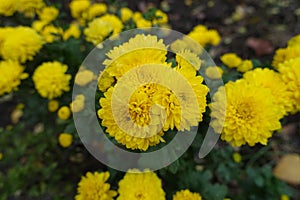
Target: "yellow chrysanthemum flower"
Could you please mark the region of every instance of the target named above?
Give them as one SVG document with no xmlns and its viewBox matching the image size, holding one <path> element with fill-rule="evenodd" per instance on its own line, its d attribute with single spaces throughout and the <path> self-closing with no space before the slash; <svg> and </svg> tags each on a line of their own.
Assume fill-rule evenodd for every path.
<svg viewBox="0 0 300 200">
<path fill-rule="evenodd" d="M 197 55 L 199 55 L 201 54 L 203 50 L 201 46 L 194 40 L 187 36 L 186 36 L 181 39 L 178 39 L 174 41 L 171 45 L 171 50 L 174 52 L 178 52 L 188 50 L 192 52 Z"/>
<path fill-rule="evenodd" d="M 142 65 L 147 64 L 155 63 L 160 64 L 165 64 L 166 60 L 167 48 L 163 41 L 164 40 L 160 40 L 155 36 L 150 35 L 146 35 L 140 34 L 142 35 L 137 35 L 133 38 L 132 38 L 127 42 L 117 47 L 116 47 L 107 54 L 108 58 L 103 62 L 107 67 L 107 71 L 110 75 L 115 77 L 118 79 L 129 70 Z"/>
<path fill-rule="evenodd" d="M 72 1 L 69 5 L 72 17 L 76 19 L 78 19 L 82 18 L 83 14 L 83 13 L 87 12 L 89 8 L 91 3 L 90 4 L 90 0 L 72 0 Z"/>
<path fill-rule="evenodd" d="M 147 200 L 165 200 L 165 193 L 162 188 L 162 184 L 160 179 L 158 177 L 154 172 L 149 172 L 137 173 L 127 172 L 124 177 L 119 183 L 119 187 L 118 191 L 119 195 L 117 199 L 118 200 L 142 200 L 140 199 Z"/>
<path fill-rule="evenodd" d="M 224 87 L 220 87 L 213 97 L 213 101 L 210 106 L 212 111 L 211 114 L 213 120 L 212 123 L 213 127 L 218 133 L 221 125 L 218 119 L 223 119 L 225 114 L 225 120 L 223 130 L 221 135 L 221 139 L 227 141 L 233 146 L 240 146 L 246 144 L 253 146 L 257 143 L 260 143 L 266 146 L 268 138 L 272 137 L 272 132 L 281 128 L 280 119 L 283 116 L 278 107 L 275 103 L 275 99 L 270 90 L 270 89 L 259 87 L 254 84 L 250 84 L 244 80 L 239 80 L 235 82 L 228 82 Z M 226 98 L 226 111 L 223 105 L 224 99 Z M 223 94 L 225 89 L 226 97 Z"/>
<path fill-rule="evenodd" d="M 236 152 L 234 154 L 233 152 L 232 159 L 235 161 L 233 162 L 240 163 L 242 161 L 242 157 L 240 153 Z"/>
<path fill-rule="evenodd" d="M 272 66 L 274 66 L 274 68 L 278 69 L 279 65 L 279 64 L 294 58 L 300 57 L 300 44 L 298 47 L 297 45 L 295 46 L 285 48 L 281 48 L 277 50 L 274 57 L 273 56 Z"/>
<path fill-rule="evenodd" d="M 173 195 L 173 200 L 202 200 L 202 198 L 200 194 L 198 193 L 193 193 L 187 189 L 184 190 L 182 190 L 175 193 L 177 194 Z"/>
<path fill-rule="evenodd" d="M 243 60 L 241 64 L 237 66 L 237 71 L 244 73 L 252 69 L 253 68 L 253 64 L 251 60 Z"/>
<path fill-rule="evenodd" d="M 11 93 L 13 91 L 17 90 L 19 85 L 21 84 L 21 80 L 27 78 L 28 76 L 28 74 L 23 72 L 24 71 L 24 67 L 22 66 L 17 62 L 8 60 L 9 61 L 1 61 L 0 64 L 0 96 L 7 93 Z"/>
<path fill-rule="evenodd" d="M 288 45 L 289 47 L 300 46 L 300 34 L 298 35 L 297 35 L 293 37 L 288 41 Z"/>
<path fill-rule="evenodd" d="M 71 112 L 69 107 L 65 106 L 63 106 L 58 110 L 57 114 L 58 116 L 61 120 L 65 120 L 69 119 L 70 115 L 71 117 Z"/>
<path fill-rule="evenodd" d="M 12 16 L 15 13 L 17 4 L 17 0 L 0 0 L 0 15 L 8 16 Z"/>
<path fill-rule="evenodd" d="M 95 45 L 97 45 L 103 41 L 113 30 L 112 24 L 105 21 L 100 18 L 96 18 L 96 19 L 89 23 L 87 28 L 84 29 L 84 33 L 86 37 L 85 39 L 89 42 L 91 42 Z"/>
<path fill-rule="evenodd" d="M 110 76 L 105 69 L 103 72 L 101 72 L 99 76 L 100 76 L 99 78 L 98 85 L 98 89 L 103 92 L 105 92 L 115 81 L 114 77 Z"/>
<path fill-rule="evenodd" d="M 100 102 L 101 108 L 98 112 L 98 116 L 102 119 L 102 125 L 107 127 L 106 131 L 110 136 L 115 137 L 116 141 L 121 144 L 125 145 L 129 149 L 139 149 L 145 151 L 150 147 L 148 146 L 154 146 L 161 142 L 165 142 L 162 137 L 163 133 L 162 131 L 156 133 L 157 129 L 158 128 L 154 128 L 160 126 L 155 123 L 152 129 L 151 132 L 144 130 L 142 126 L 140 127 L 130 127 L 125 133 L 115 121 L 112 109 L 112 98 L 113 88 L 109 88 L 104 94 L 106 98 L 101 98 L 99 102 Z M 151 106 L 150 102 L 146 103 L 144 97 L 139 95 L 135 95 L 129 103 L 131 116 L 134 117 L 135 122 L 142 121 L 149 118 L 149 107 Z M 148 132 L 148 135 L 142 136 L 140 135 L 146 133 Z M 124 112 L 120 111 L 120 116 L 124 114 Z M 125 118 L 123 123 L 127 123 Z M 136 116 L 140 113 L 140 117 Z M 147 124 L 150 121 L 146 121 Z M 136 131 L 139 130 L 140 132 Z M 157 123 L 161 122 L 156 122 Z"/>
<path fill-rule="evenodd" d="M 4 157 L 2 152 L 0 152 L 0 162 L 3 158 Z"/>
<path fill-rule="evenodd" d="M 237 54 L 233 53 L 227 53 L 223 55 L 220 58 L 223 63 L 224 64 L 228 67 L 230 68 L 234 68 L 237 67 L 242 64 L 243 61 L 242 60 Z"/>
<path fill-rule="evenodd" d="M 85 96 L 81 94 L 79 95 L 77 95 L 70 105 L 70 108 L 72 112 L 79 112 L 83 110 L 85 105 Z"/>
<path fill-rule="evenodd" d="M 69 147 L 72 143 L 73 139 L 73 136 L 71 134 L 67 133 L 61 133 L 58 138 L 58 141 L 60 145 L 61 146 L 65 148 Z"/>
<path fill-rule="evenodd" d="M 221 40 L 221 38 L 219 34 L 216 30 L 213 29 L 209 30 L 204 26 L 203 25 L 199 25 L 195 27 L 194 28 L 188 35 L 190 37 L 196 41 L 202 46 L 204 47 L 208 45 L 214 45 L 214 46 L 219 44 Z"/>
<path fill-rule="evenodd" d="M 59 102 L 56 100 L 50 100 L 48 103 L 48 109 L 50 112 L 54 112 L 58 109 L 59 105 Z"/>
<path fill-rule="evenodd" d="M 266 68 L 264 69 L 260 68 L 256 68 L 255 70 L 247 72 L 244 75 L 244 79 L 250 83 L 248 84 L 254 84 L 260 87 L 271 89 L 270 90 L 275 99 L 275 103 L 279 108 L 280 106 L 280 111 L 282 114 L 282 116 L 287 115 L 287 113 L 292 111 L 293 110 L 293 106 L 291 103 L 292 92 L 288 90 L 288 84 L 285 84 L 283 80 L 282 79 L 280 74 L 272 70 Z"/>
<path fill-rule="evenodd" d="M 159 25 L 168 23 L 168 15 L 162 11 L 161 10 L 157 10 L 155 13 L 155 19 L 151 22 L 155 25 Z"/>
<path fill-rule="evenodd" d="M 291 102 L 290 102 L 293 106 L 292 111 L 290 112 L 295 113 L 300 111 L 300 57 L 298 58 L 292 59 L 285 62 L 281 64 L 278 65 L 279 69 L 278 69 L 281 75 L 282 79 L 284 83 L 287 87 L 288 91 L 290 91 L 292 93 Z"/>
<path fill-rule="evenodd" d="M 211 79 L 218 79 L 222 78 L 223 73 L 224 73 L 222 68 L 218 66 L 210 66 L 206 68 L 205 73 L 206 76 Z"/>
<path fill-rule="evenodd" d="M 45 5 L 45 4 L 43 0 L 18 0 L 17 3 L 17 11 L 23 14 L 24 14 L 25 17 L 34 17 L 36 13 L 42 9 Z"/>
<path fill-rule="evenodd" d="M 126 7 L 124 7 L 120 9 L 121 20 L 124 22 L 127 22 L 133 15 L 133 11 L 130 9 Z"/>
<path fill-rule="evenodd" d="M 290 200 L 290 197 L 287 195 L 286 194 L 282 194 L 280 197 L 280 200 Z"/>
<path fill-rule="evenodd" d="M 64 31 L 63 36 L 63 40 L 65 41 L 72 37 L 76 39 L 78 39 L 79 38 L 81 34 L 81 29 L 80 31 L 79 25 L 78 25 L 74 23 L 72 23 L 67 30 Z"/>
<path fill-rule="evenodd" d="M 52 99 L 60 96 L 65 92 L 70 91 L 69 84 L 71 77 L 72 76 L 64 73 L 66 72 L 68 67 L 59 62 L 55 61 L 53 62 L 46 62 L 39 66 L 35 71 L 32 78 L 33 78 L 34 83 L 35 87 L 40 95 L 45 98 Z"/>
<path fill-rule="evenodd" d="M 117 197 L 117 192 L 113 190 L 110 190 L 110 184 L 106 182 L 108 181 L 110 175 L 109 172 L 100 172 L 102 173 L 97 172 L 91 173 L 92 172 L 88 172 L 85 174 L 87 175 L 82 177 L 78 185 L 77 191 L 77 195 L 75 196 L 75 200 L 113 200 L 116 195 Z"/>
<path fill-rule="evenodd" d="M 49 23 L 55 20 L 57 17 L 59 13 L 59 10 L 53 6 L 49 6 L 51 7 L 45 7 L 39 12 L 38 13 L 39 19 L 44 22 Z"/>
<path fill-rule="evenodd" d="M 11 29 L 10 28 L 9 34 L 7 34 L 2 42 L 1 47 L 2 47 L 0 51 L 3 58 L 8 60 L 9 59 L 18 61 L 22 63 L 26 62 L 28 60 L 32 60 L 34 56 L 38 53 L 41 48 L 43 44 L 43 42 L 42 38 L 35 30 L 28 27 L 19 27 Z"/>
<path fill-rule="evenodd" d="M 113 31 L 112 35 L 120 33 L 122 31 L 123 27 L 122 21 L 116 16 L 111 14 L 107 14 L 99 18 L 102 20 L 107 23 L 112 27 Z"/>
<path fill-rule="evenodd" d="M 51 43 L 53 42 L 61 39 L 63 32 L 62 28 L 58 27 L 55 26 L 51 24 L 52 25 L 48 25 L 44 27 L 41 31 L 42 32 L 40 32 L 44 39 L 47 43 Z"/>
<path fill-rule="evenodd" d="M 101 15 L 106 13 L 107 9 L 107 6 L 103 3 L 94 3 L 94 4 L 90 6 L 86 13 L 87 16 L 84 16 L 85 14 L 82 16 L 88 20 L 91 20 L 96 17 L 101 16 Z"/>
<path fill-rule="evenodd" d="M 88 84 L 97 77 L 95 75 L 92 71 L 86 69 L 82 69 L 84 70 L 80 70 L 76 75 L 75 78 L 75 82 L 77 85 L 84 86 Z"/>
</svg>

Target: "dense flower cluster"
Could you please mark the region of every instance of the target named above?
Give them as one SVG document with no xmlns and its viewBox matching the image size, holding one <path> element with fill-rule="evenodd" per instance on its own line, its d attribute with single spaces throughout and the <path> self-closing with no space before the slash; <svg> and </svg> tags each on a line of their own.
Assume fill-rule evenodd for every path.
<svg viewBox="0 0 300 200">
<path fill-rule="evenodd" d="M 108 88 L 110 88 L 104 93 L 105 97 L 100 99 L 100 104 L 102 108 L 98 111 L 98 115 L 102 120 L 102 125 L 107 127 L 106 132 L 120 143 L 131 149 L 139 149 L 144 151 L 157 144 L 164 141 L 162 137 L 165 131 L 176 129 L 179 130 L 189 130 L 191 126 L 197 126 L 199 121 L 202 121 L 202 114 L 205 110 L 206 104 L 206 96 L 208 92 L 208 88 L 202 84 L 204 78 L 196 75 L 196 70 L 200 68 L 201 63 L 200 59 L 196 55 L 189 51 L 179 52 L 176 56 L 177 66 L 173 69 L 166 61 L 166 48 L 162 40 L 158 40 L 156 36 L 148 35 L 138 35 L 120 46 L 115 48 L 107 54 L 108 59 L 103 62 L 107 67 L 100 78 L 100 82 L 105 81 L 109 77 L 117 79 L 117 85 L 125 84 L 127 88 L 115 92 L 116 98 L 120 99 L 116 105 L 111 105 L 114 103 L 113 94 L 116 89 L 114 85 L 98 88 L 103 91 Z M 124 90 L 131 90 L 135 91 L 129 99 L 117 95 L 122 95 Z M 126 116 L 127 109 L 126 105 L 129 104 L 129 119 L 119 121 L 114 118 Z M 167 87 L 169 80 L 164 79 L 167 74 L 172 80 L 172 89 Z M 183 82 L 190 86 L 190 91 L 186 88 Z M 133 120 L 134 124 L 129 123 L 130 119 Z M 118 110 L 118 113 L 114 113 L 113 109 Z M 131 86 L 125 83 L 132 82 Z M 161 108 L 153 105 L 161 105 Z M 144 74 L 143 78 L 139 74 Z M 123 77 L 125 73 L 127 77 Z"/>
</svg>

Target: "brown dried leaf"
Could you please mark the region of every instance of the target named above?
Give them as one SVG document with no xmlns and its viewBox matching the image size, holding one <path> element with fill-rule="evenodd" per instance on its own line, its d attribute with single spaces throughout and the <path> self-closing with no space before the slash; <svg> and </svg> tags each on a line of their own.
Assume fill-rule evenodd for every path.
<svg viewBox="0 0 300 200">
<path fill-rule="evenodd" d="M 261 39 L 251 37 L 247 39 L 246 44 L 248 47 L 254 50 L 257 56 L 260 56 L 270 54 L 274 51 L 274 47 L 271 42 L 267 40 Z"/>
<path fill-rule="evenodd" d="M 278 161 L 278 162 L 273 172 L 276 177 L 288 183 L 293 184 L 300 184 L 300 155 L 296 154 L 288 154 L 284 156 Z"/>
</svg>

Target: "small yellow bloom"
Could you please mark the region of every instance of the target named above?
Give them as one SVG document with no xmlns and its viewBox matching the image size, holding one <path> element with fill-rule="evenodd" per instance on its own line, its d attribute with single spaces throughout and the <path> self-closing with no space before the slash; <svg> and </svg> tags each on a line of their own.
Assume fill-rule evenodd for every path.
<svg viewBox="0 0 300 200">
<path fill-rule="evenodd" d="M 71 0 L 73 1 L 69 4 L 72 17 L 76 19 L 80 19 L 82 17 L 83 13 L 87 12 L 88 8 L 89 10 L 90 5 L 90 1 L 88 0 Z"/>
<path fill-rule="evenodd" d="M 46 26 L 42 29 L 41 34 L 44 38 L 44 39 L 47 43 L 51 43 L 53 42 L 61 39 L 63 32 L 62 28 L 58 27 L 56 27 L 53 25 L 48 25 Z"/>
<path fill-rule="evenodd" d="M 222 68 L 217 66 L 210 66 L 206 68 L 205 73 L 206 76 L 211 79 L 218 79 L 222 78 L 223 72 Z"/>
<path fill-rule="evenodd" d="M 58 117 L 63 120 L 66 120 L 70 117 L 71 113 L 71 112 L 69 108 L 70 107 L 65 106 L 61 107 L 58 111 Z"/>
<path fill-rule="evenodd" d="M 137 28 L 144 28 L 151 27 L 152 26 L 152 22 L 147 20 L 143 18 L 141 18 L 135 21 Z"/>
<path fill-rule="evenodd" d="M 15 108 L 11 114 L 11 120 L 13 124 L 17 124 L 22 116 L 23 116 L 23 112 L 22 109 L 20 109 L 16 108 L 16 110 Z"/>
<path fill-rule="evenodd" d="M 32 23 L 32 28 L 38 32 L 41 32 L 43 29 L 47 24 L 47 22 L 39 20 L 37 20 Z"/>
<path fill-rule="evenodd" d="M 133 15 L 133 14 L 132 10 L 126 7 L 123 7 L 123 9 L 122 7 L 120 11 L 121 19 L 123 22 L 127 22 Z"/>
<path fill-rule="evenodd" d="M 50 100 L 48 103 L 48 109 L 50 112 L 54 112 L 58 109 L 59 105 L 59 102 L 56 100 Z"/>
<path fill-rule="evenodd" d="M 89 7 L 89 8 L 87 12 L 87 16 L 86 17 L 84 16 L 82 17 L 89 19 L 87 20 L 91 20 L 96 17 L 106 13 L 107 9 L 107 6 L 103 3 L 96 3 Z"/>
<path fill-rule="evenodd" d="M 202 198 L 200 194 L 198 193 L 193 193 L 187 189 L 184 190 L 182 190 L 175 193 L 177 194 L 173 195 L 173 200 L 202 200 Z"/>
<path fill-rule="evenodd" d="M 87 28 L 84 29 L 84 34 L 86 37 L 86 41 L 91 42 L 95 45 L 97 45 L 103 41 L 113 30 L 113 28 L 111 24 L 106 21 L 105 21 L 100 18 L 96 18 L 91 22 L 89 23 Z"/>
<path fill-rule="evenodd" d="M 74 39 L 78 39 L 80 37 L 81 33 L 81 32 L 78 25 L 74 23 L 72 23 L 67 30 L 64 31 L 63 36 L 63 40 L 65 41 L 69 39 L 71 37 L 76 38 Z"/>
<path fill-rule="evenodd" d="M 155 19 L 153 20 L 153 24 L 159 24 L 157 25 L 164 24 L 168 23 L 168 15 L 160 10 L 157 10 L 155 14 Z"/>
<path fill-rule="evenodd" d="M 85 100 L 85 96 L 81 94 L 79 95 L 77 95 L 74 100 L 70 105 L 71 111 L 74 112 L 79 112 L 83 110 L 84 108 Z"/>
<path fill-rule="evenodd" d="M 223 55 L 222 55 L 220 59 L 221 59 L 221 60 L 227 67 L 232 68 L 238 67 L 241 63 L 242 65 L 242 60 L 237 54 L 233 53 L 227 53 Z"/>
<path fill-rule="evenodd" d="M 234 152 L 232 156 L 233 160 L 237 163 L 240 163 L 242 159 L 242 155 L 241 157 L 240 153 L 236 152 L 235 153 Z"/>
<path fill-rule="evenodd" d="M 44 1 L 42 0 L 17 0 L 17 11 L 23 14 L 25 15 L 23 16 L 30 18 L 34 17 L 36 13 L 40 11 L 45 5 Z"/>
<path fill-rule="evenodd" d="M 0 152 L 0 162 L 3 158 L 3 153 Z"/>
<path fill-rule="evenodd" d="M 282 194 L 280 199 L 283 200 L 290 200 L 289 196 L 285 194 Z"/>
<path fill-rule="evenodd" d="M 216 30 L 212 29 L 208 30 L 205 26 L 201 25 L 197 25 L 197 26 L 193 28 L 193 30 L 187 35 L 196 41 L 202 46 L 213 45 L 217 45 L 220 43 L 221 39 L 220 35 L 219 34 Z"/>
<path fill-rule="evenodd" d="M 75 82 L 77 85 L 84 86 L 90 83 L 95 77 L 94 73 L 92 71 L 84 69 L 84 70 L 79 71 L 76 75 L 75 78 Z"/>
<path fill-rule="evenodd" d="M 59 10 L 56 8 L 52 6 L 48 7 L 44 7 L 40 12 L 38 12 L 39 19 L 44 22 L 49 23 L 55 20 L 57 17 L 59 13 Z"/>
<path fill-rule="evenodd" d="M 61 146 L 65 148 L 69 147 L 72 143 L 73 139 L 73 136 L 71 134 L 67 133 L 61 133 L 59 136 L 58 140 L 60 145 Z"/>
<path fill-rule="evenodd" d="M 253 64 L 251 60 L 244 60 L 239 66 L 238 64 L 237 71 L 244 73 L 252 69 L 253 68 Z"/>
</svg>

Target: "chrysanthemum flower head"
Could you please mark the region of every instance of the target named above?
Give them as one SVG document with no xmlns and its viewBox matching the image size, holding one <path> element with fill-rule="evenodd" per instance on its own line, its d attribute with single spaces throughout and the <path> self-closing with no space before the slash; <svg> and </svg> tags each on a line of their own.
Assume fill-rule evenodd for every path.
<svg viewBox="0 0 300 200">
<path fill-rule="evenodd" d="M 58 138 L 58 141 L 60 145 L 61 146 L 65 148 L 69 147 L 72 143 L 73 139 L 73 136 L 71 134 L 67 133 L 61 133 Z"/>
<path fill-rule="evenodd" d="M 275 103 L 280 109 L 281 114 L 282 112 L 282 116 L 286 115 L 287 113 L 292 111 L 293 107 L 291 101 L 292 92 L 288 90 L 288 85 L 284 83 L 280 74 L 272 70 L 265 68 L 266 69 L 258 68 L 254 69 L 256 70 L 246 72 L 244 75 L 244 79 L 250 83 L 248 84 L 253 84 L 259 86 L 257 87 L 269 88 L 271 92 L 275 99 Z"/>
<path fill-rule="evenodd" d="M 237 71 L 244 73 L 252 69 L 253 68 L 253 64 L 251 60 L 243 60 L 241 64 L 237 66 Z"/>
<path fill-rule="evenodd" d="M 24 71 L 24 67 L 19 64 L 19 63 L 15 61 L 8 60 L 6 61 L 1 61 L 0 64 L 0 96 L 4 94 L 9 93 L 18 89 L 18 87 L 21 83 L 21 80 L 27 78 L 28 76 L 28 74 L 23 72 Z"/>
<path fill-rule="evenodd" d="M 36 13 L 42 9 L 45 5 L 44 1 L 42 0 L 18 0 L 17 7 L 17 11 L 23 14 L 24 14 L 25 17 L 34 17 Z"/>
<path fill-rule="evenodd" d="M 206 76 L 211 79 L 220 79 L 222 77 L 223 73 L 224 73 L 222 68 L 218 66 L 210 66 L 206 68 L 205 73 Z"/>
<path fill-rule="evenodd" d="M 300 57 L 300 46 L 296 45 L 294 46 L 293 46 L 285 48 L 281 48 L 277 50 L 274 57 L 273 56 L 272 66 L 278 70 L 279 64 L 294 58 Z"/>
<path fill-rule="evenodd" d="M 124 22 L 127 22 L 133 15 L 133 11 L 130 9 L 126 7 L 124 7 L 120 9 L 121 20 Z"/>
<path fill-rule="evenodd" d="M 168 23 L 168 15 L 162 11 L 158 9 L 157 11 L 156 9 L 155 16 L 155 17 L 152 22 L 155 26 L 156 25 L 164 24 Z"/>
<path fill-rule="evenodd" d="M 186 190 L 182 190 L 175 193 L 177 194 L 173 195 L 173 200 L 202 200 L 202 198 L 200 194 L 196 193 L 194 193 L 188 190 L 188 189 L 184 189 Z"/>
<path fill-rule="evenodd" d="M 194 29 L 187 35 L 196 41 L 202 46 L 204 47 L 207 45 L 217 45 L 219 44 L 221 39 L 219 34 L 216 30 L 210 29 L 212 30 L 208 30 L 205 26 L 201 25 L 197 25 L 199 26 L 194 27 Z"/>
<path fill-rule="evenodd" d="M 113 190 L 110 190 L 110 184 L 108 183 L 107 182 L 110 175 L 109 172 L 100 172 L 102 173 L 97 172 L 91 173 L 92 172 L 87 172 L 86 176 L 83 176 L 78 184 L 77 193 L 76 197 L 75 195 L 75 200 L 113 200 L 116 195 L 117 197 L 117 192 Z"/>
<path fill-rule="evenodd" d="M 35 71 L 32 78 L 33 78 L 34 83 L 35 87 L 40 95 L 45 98 L 52 99 L 60 96 L 65 92 L 69 91 L 70 89 L 69 84 L 71 77 L 72 76 L 64 73 L 66 72 L 68 67 L 60 62 L 55 61 L 53 62 L 46 62 L 39 66 Z"/>
<path fill-rule="evenodd" d="M 71 111 L 69 107 L 65 106 L 63 106 L 58 110 L 57 114 L 59 118 L 59 119 L 63 120 L 67 120 L 71 115 Z"/>
<path fill-rule="evenodd" d="M 43 44 L 43 42 L 42 38 L 35 30 L 28 27 L 19 27 L 11 29 L 10 28 L 9 34 L 7 34 L 2 42 L 1 47 L 2 47 L 0 51 L 3 58 L 8 60 L 9 59 L 18 61 L 22 63 L 26 62 L 28 60 L 32 60 L 34 56 L 38 53 L 41 48 Z"/>
<path fill-rule="evenodd" d="M 40 12 L 38 12 L 39 19 L 44 22 L 49 23 L 55 20 L 57 17 L 59 13 L 59 10 L 56 8 L 52 6 L 48 7 L 44 7 Z"/>
<path fill-rule="evenodd" d="M 70 108 L 72 112 L 79 112 L 83 110 L 84 109 L 85 101 L 85 96 L 81 94 L 79 94 L 79 96 L 78 94 L 72 102 L 71 101 Z"/>
<path fill-rule="evenodd" d="M 47 43 L 51 43 L 53 42 L 61 39 L 63 32 L 62 28 L 58 27 L 55 26 L 51 24 L 52 25 L 48 25 L 42 28 L 41 32 L 40 32 L 44 39 Z"/>
<path fill-rule="evenodd" d="M 112 27 L 113 33 L 112 33 L 113 35 L 117 34 L 121 32 L 123 28 L 123 24 L 121 20 L 115 15 L 109 14 L 107 14 L 99 18 L 102 20 L 107 23 Z"/>
<path fill-rule="evenodd" d="M 140 34 L 142 35 L 137 35 L 133 38 L 132 38 L 127 42 L 117 47 L 116 47 L 107 54 L 108 58 L 103 62 L 107 67 L 107 71 L 110 75 L 115 77 L 118 79 L 124 74 L 131 69 L 145 64 L 155 63 L 160 64 L 164 64 L 166 61 L 167 48 L 163 41 L 164 40 L 159 40 L 156 36 L 148 35 Z"/>
<path fill-rule="evenodd" d="M 17 0 L 0 0 L 0 15 L 8 16 L 12 16 L 15 12 L 17 7 Z"/>
<path fill-rule="evenodd" d="M 87 20 L 91 20 L 96 17 L 101 16 L 101 15 L 106 13 L 107 9 L 107 6 L 103 3 L 95 3 L 91 5 L 87 11 L 87 12 L 83 14 L 83 17 L 87 19 Z"/>
<path fill-rule="evenodd" d="M 79 30 L 79 25 L 75 23 L 71 23 L 68 29 L 64 31 L 63 36 L 63 40 L 65 41 L 72 37 L 76 39 L 78 39 L 80 37 L 81 33 L 80 28 Z"/>
<path fill-rule="evenodd" d="M 119 195 L 117 199 L 118 200 L 142 200 L 140 199 L 147 200 L 165 200 L 165 193 L 162 188 L 162 184 L 161 181 L 157 175 L 153 172 L 149 172 L 137 173 L 127 172 L 124 177 L 119 183 L 119 187 L 118 191 Z"/>
<path fill-rule="evenodd" d="M 111 24 L 106 21 L 105 21 L 100 18 L 97 18 L 93 20 L 93 21 L 89 23 L 87 28 L 83 30 L 86 37 L 86 40 L 93 43 L 95 45 L 97 45 L 105 39 L 113 30 L 113 28 Z"/>
<path fill-rule="evenodd" d="M 84 70 L 80 70 L 76 75 L 75 78 L 75 82 L 77 85 L 84 86 L 88 84 L 93 80 L 94 80 L 96 76 L 95 75 L 92 71 L 86 69 L 82 69 Z"/>
<path fill-rule="evenodd" d="M 48 109 L 50 112 L 54 112 L 58 109 L 59 105 L 59 102 L 56 100 L 50 100 L 48 103 Z"/>
<path fill-rule="evenodd" d="M 292 59 L 280 64 L 279 65 L 279 70 L 282 79 L 287 88 L 287 90 L 291 92 L 292 94 L 290 103 L 293 107 L 291 111 L 293 113 L 299 112 L 300 110 L 300 57 L 298 58 Z"/>
<path fill-rule="evenodd" d="M 289 47 L 300 46 L 300 34 L 298 35 L 297 35 L 293 37 L 288 41 L 288 45 Z"/>
<path fill-rule="evenodd" d="M 237 54 L 233 53 L 227 53 L 223 55 L 220 58 L 223 63 L 224 64 L 228 67 L 230 68 L 234 68 L 237 67 L 242 64 L 242 60 Z"/>
<path fill-rule="evenodd" d="M 244 80 L 239 80 L 235 82 L 229 82 L 223 87 L 219 88 L 218 92 L 215 93 L 212 104 L 210 106 L 212 110 L 211 115 L 213 119 L 212 124 L 218 133 L 219 132 L 220 124 L 218 124 L 218 119 L 221 119 L 224 115 L 226 116 L 222 133 L 220 138 L 228 142 L 233 146 L 240 146 L 246 144 L 252 146 L 258 143 L 265 145 L 267 144 L 267 140 L 272 136 L 272 132 L 281 128 L 280 119 L 283 116 L 278 107 L 275 103 L 275 99 L 270 90 L 266 88 L 260 87 L 254 84 L 250 84 Z M 224 108 L 222 101 L 222 97 L 217 94 L 225 90 L 226 94 L 226 111 Z"/>
<path fill-rule="evenodd" d="M 88 8 L 89 8 L 91 3 L 90 4 L 90 0 L 71 0 L 73 1 L 69 4 L 72 17 L 76 19 L 78 19 L 82 18 L 83 13 L 87 12 Z"/>
</svg>

